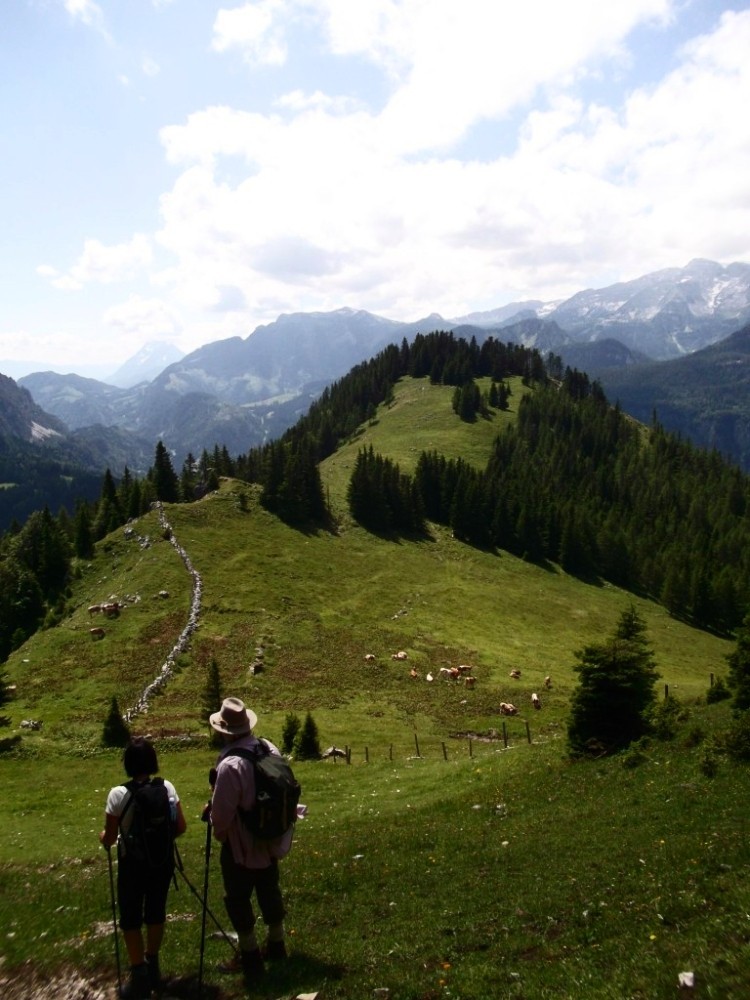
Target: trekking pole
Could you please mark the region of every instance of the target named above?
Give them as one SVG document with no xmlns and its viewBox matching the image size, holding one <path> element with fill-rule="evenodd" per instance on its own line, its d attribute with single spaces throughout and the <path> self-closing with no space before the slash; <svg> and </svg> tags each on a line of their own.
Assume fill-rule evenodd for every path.
<svg viewBox="0 0 750 1000">
<path fill-rule="evenodd" d="M 179 872 L 187 886 L 203 907 L 204 905 L 208 915 L 212 920 L 214 924 L 225 940 L 232 948 L 237 953 L 238 947 L 227 932 L 223 928 L 214 914 L 208 906 L 206 901 L 185 873 L 181 856 L 175 843 L 175 852 L 177 864 L 175 870 Z"/>
<path fill-rule="evenodd" d="M 118 996 L 121 989 L 121 970 L 119 948 L 119 942 L 117 924 L 115 893 L 112 860 L 110 847 L 106 846 L 108 860 L 110 892 L 113 922 L 114 941 L 117 973 L 118 991 Z"/>
<path fill-rule="evenodd" d="M 198 986 L 198 996 L 202 996 L 206 922 L 209 879 L 209 869 L 211 846 L 211 832 L 212 828 L 209 804 L 204 811 L 202 818 L 205 819 L 206 825 L 205 868 L 201 934 L 199 971 Z"/>
</svg>

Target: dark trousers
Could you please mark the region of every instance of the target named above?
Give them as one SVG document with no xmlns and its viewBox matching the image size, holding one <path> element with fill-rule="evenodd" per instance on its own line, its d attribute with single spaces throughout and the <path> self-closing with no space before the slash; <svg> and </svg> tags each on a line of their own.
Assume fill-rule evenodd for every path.
<svg viewBox="0 0 750 1000">
<path fill-rule="evenodd" d="M 279 883 L 279 869 L 278 862 L 274 861 L 267 868 L 251 869 L 235 863 L 229 844 L 223 843 L 221 850 L 220 859 L 225 895 L 224 899 L 226 911 L 236 933 L 248 933 L 253 930 L 256 920 L 252 905 L 251 898 L 254 891 L 264 922 L 268 925 L 281 923 L 285 915 L 285 911 Z"/>
</svg>

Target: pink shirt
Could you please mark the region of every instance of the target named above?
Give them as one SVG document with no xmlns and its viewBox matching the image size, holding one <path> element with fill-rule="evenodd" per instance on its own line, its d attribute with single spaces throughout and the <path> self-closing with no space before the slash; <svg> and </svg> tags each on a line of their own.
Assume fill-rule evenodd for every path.
<svg viewBox="0 0 750 1000">
<path fill-rule="evenodd" d="M 294 825 L 282 837 L 270 842 L 255 840 L 236 811 L 238 806 L 248 811 L 255 803 L 255 789 L 254 768 L 252 762 L 231 754 L 234 748 L 254 749 L 259 740 L 252 734 L 241 738 L 226 746 L 219 756 L 217 763 L 217 776 L 212 798 L 211 819 L 216 839 L 222 842 L 228 841 L 235 862 L 248 868 L 266 868 L 276 859 L 284 858 L 291 848 L 294 830 Z M 280 755 L 279 750 L 269 741 L 265 741 L 274 754 Z"/>
</svg>

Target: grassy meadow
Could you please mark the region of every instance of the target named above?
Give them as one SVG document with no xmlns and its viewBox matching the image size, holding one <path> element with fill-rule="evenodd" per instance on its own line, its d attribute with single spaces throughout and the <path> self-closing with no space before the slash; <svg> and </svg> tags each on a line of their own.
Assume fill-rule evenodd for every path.
<svg viewBox="0 0 750 1000">
<path fill-rule="evenodd" d="M 467 427 L 450 410 L 451 390 L 404 380 L 390 405 L 321 468 L 338 530 L 299 533 L 261 510 L 252 487 L 232 481 L 198 504 L 169 506 L 165 514 L 203 581 L 201 624 L 174 677 L 132 728 L 155 738 L 164 775 L 174 781 L 183 801 L 189 828 L 180 845 L 187 878 L 202 893 L 206 828 L 199 820 L 213 758 L 201 712 L 208 662 L 217 660 L 224 694 L 239 694 L 259 714 L 258 732 L 279 742 L 287 713 L 314 715 L 322 746 L 350 747 L 351 763 L 329 760 L 295 765 L 309 813 L 297 826 L 295 847 L 282 866 L 291 959 L 258 993 L 271 999 L 318 991 L 320 1000 L 352 1000 L 386 987 L 392 1000 L 591 998 L 657 1000 L 675 995 L 680 971 L 695 972 L 694 997 L 741 1000 L 750 984 L 750 851 L 747 826 L 748 770 L 711 753 L 711 736 L 729 725 L 728 703 L 705 704 L 711 675 L 725 677 L 729 642 L 671 619 L 661 606 L 608 585 L 592 587 L 556 571 L 458 544 L 443 527 L 420 541 L 378 539 L 351 523 L 345 511 L 345 488 L 358 446 L 369 443 L 409 471 L 423 447 L 482 463 L 501 421 L 512 418 L 522 387 L 514 385 L 511 412 Z M 99 545 L 94 560 L 77 568 L 67 615 L 58 627 L 37 634 L 9 658 L 6 668 L 17 694 L 7 709 L 20 742 L 0 756 L 0 994 L 33 997 L 36 979 L 74 970 L 99 988 L 113 991 L 116 977 L 107 856 L 97 842 L 107 790 L 122 779 L 119 753 L 99 746 L 112 694 L 125 711 L 159 670 L 186 622 L 191 598 L 189 575 L 152 512 L 134 526 L 148 547 L 118 531 Z M 676 736 L 615 758 L 571 764 L 565 753 L 567 707 L 575 682 L 574 651 L 607 635 L 631 601 L 646 622 L 663 684 L 683 707 Z M 168 995 L 195 996 L 200 947 L 201 906 L 183 878 L 172 893 L 162 966 L 176 977 Z M 219 975 L 214 966 L 229 953 L 225 941 L 207 938 L 204 995 L 220 1000 L 243 996 L 239 981 Z M 216 850 L 209 865 L 209 907 L 226 928 Z M 475 688 L 424 678 L 461 663 L 473 665 Z M 117 620 L 92 619 L 86 608 L 116 595 L 126 606 Z M 520 714 L 502 726 L 499 701 L 514 701 Z M 38 733 L 18 729 L 22 718 L 44 722 Z M 104 640 L 91 640 L 92 623 L 106 628 Z M 542 711 L 531 709 L 532 691 L 541 694 Z M 406 663 L 390 659 L 397 649 L 408 652 Z"/>
</svg>

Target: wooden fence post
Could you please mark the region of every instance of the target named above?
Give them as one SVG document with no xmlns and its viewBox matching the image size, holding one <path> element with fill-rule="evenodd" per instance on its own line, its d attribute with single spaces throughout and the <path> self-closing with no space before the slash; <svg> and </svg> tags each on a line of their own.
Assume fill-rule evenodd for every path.
<svg viewBox="0 0 750 1000">
<path fill-rule="evenodd" d="M 369 749 L 366 745 L 365 748 L 365 762 L 369 764 Z"/>
<path fill-rule="evenodd" d="M 417 757 L 421 757 L 421 755 L 419 747 L 418 737 L 416 733 L 415 733 L 414 737 L 415 741 L 416 755 Z"/>
<path fill-rule="evenodd" d="M 391 744 L 389 748 L 389 758 L 392 762 L 393 758 L 393 744 Z"/>
<path fill-rule="evenodd" d="M 345 748 L 346 760 L 347 764 L 351 764 L 351 747 L 347 745 Z"/>
<path fill-rule="evenodd" d="M 502 727 L 504 746 L 506 749 L 508 746 L 508 742 L 506 724 L 504 720 L 502 723 Z"/>
<path fill-rule="evenodd" d="M 469 740 L 469 754 L 470 758 L 473 758 L 473 742 L 471 738 Z"/>
<path fill-rule="evenodd" d="M 532 740 L 530 731 L 530 727 L 528 721 L 525 722 L 525 723 L 527 738 L 528 743 L 531 744 Z"/>
<path fill-rule="evenodd" d="M 664 688 L 664 696 L 665 700 L 668 699 L 669 695 L 669 685 L 665 683 Z"/>
<path fill-rule="evenodd" d="M 442 742 L 442 749 L 444 760 L 448 761 L 447 760 L 447 753 L 446 746 L 445 742 Z"/>
</svg>

